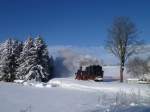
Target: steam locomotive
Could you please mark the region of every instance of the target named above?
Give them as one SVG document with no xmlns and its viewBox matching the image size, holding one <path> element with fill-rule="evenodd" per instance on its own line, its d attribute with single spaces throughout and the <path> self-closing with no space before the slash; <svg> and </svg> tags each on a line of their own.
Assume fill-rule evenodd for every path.
<svg viewBox="0 0 150 112">
<path fill-rule="evenodd" d="M 102 66 L 98 65 L 89 65 L 91 66 L 87 66 L 84 71 L 82 67 L 82 66 L 79 68 L 75 74 L 76 75 L 75 79 L 80 80 L 89 80 L 102 81 L 103 80 L 103 76 L 104 72 L 102 69 Z"/>
</svg>

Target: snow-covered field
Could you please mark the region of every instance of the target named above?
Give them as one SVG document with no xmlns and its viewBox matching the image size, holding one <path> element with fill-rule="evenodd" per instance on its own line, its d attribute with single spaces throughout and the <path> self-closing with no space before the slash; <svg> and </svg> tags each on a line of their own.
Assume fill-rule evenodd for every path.
<svg viewBox="0 0 150 112">
<path fill-rule="evenodd" d="M 116 81 L 112 82 L 103 82 L 85 81 L 81 81 L 75 80 L 72 78 L 57 78 L 50 81 L 46 84 L 38 83 L 26 83 L 22 84 L 10 83 L 0 82 L 0 112 L 149 112 L 150 110 L 150 96 L 149 98 L 150 92 L 149 85 L 135 84 L 126 84 L 128 83 L 120 84 L 120 83 Z"/>
<path fill-rule="evenodd" d="M 105 78 L 110 77 L 119 79 L 120 75 L 119 76 L 120 72 L 119 74 L 120 70 L 120 66 L 103 66 L 104 76 L 104 78 L 107 77 Z M 125 67 L 124 74 L 124 79 L 126 79 L 130 77 L 129 72 L 128 74 Z"/>
</svg>

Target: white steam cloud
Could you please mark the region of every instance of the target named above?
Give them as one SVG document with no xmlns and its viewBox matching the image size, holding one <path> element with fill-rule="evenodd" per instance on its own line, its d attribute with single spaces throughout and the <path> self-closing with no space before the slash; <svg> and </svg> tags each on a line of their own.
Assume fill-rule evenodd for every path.
<svg viewBox="0 0 150 112">
<path fill-rule="evenodd" d="M 49 53 L 54 57 L 55 65 L 55 76 L 53 77 L 66 77 L 73 76 L 74 74 L 80 66 L 86 66 L 95 64 L 106 65 L 115 65 L 118 63 L 118 59 L 111 54 L 107 52 L 107 50 L 103 48 L 105 47 L 99 46 L 66 46 L 62 46 L 58 45 L 60 46 L 49 46 Z M 142 58 L 146 58 L 146 57 L 150 56 L 150 53 L 148 52 L 150 48 L 150 45 L 145 45 L 144 48 L 138 50 L 144 53 L 141 53 L 137 55 Z M 109 73 L 104 73 L 107 74 L 111 74 Z"/>
<path fill-rule="evenodd" d="M 101 59 L 98 59 L 95 57 L 88 54 L 80 54 L 76 52 L 69 48 L 63 48 L 59 49 L 57 53 L 57 57 L 55 59 L 55 77 L 66 77 L 73 76 L 79 67 L 82 66 L 95 65 L 95 64 L 97 65 L 102 64 L 100 60 Z"/>
</svg>

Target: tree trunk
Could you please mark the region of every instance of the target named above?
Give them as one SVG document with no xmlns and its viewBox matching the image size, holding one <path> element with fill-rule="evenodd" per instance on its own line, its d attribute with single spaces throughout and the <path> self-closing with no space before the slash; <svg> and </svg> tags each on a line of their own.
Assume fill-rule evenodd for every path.
<svg viewBox="0 0 150 112">
<path fill-rule="evenodd" d="M 120 82 L 123 82 L 123 75 L 124 67 L 121 63 L 120 68 Z"/>
</svg>

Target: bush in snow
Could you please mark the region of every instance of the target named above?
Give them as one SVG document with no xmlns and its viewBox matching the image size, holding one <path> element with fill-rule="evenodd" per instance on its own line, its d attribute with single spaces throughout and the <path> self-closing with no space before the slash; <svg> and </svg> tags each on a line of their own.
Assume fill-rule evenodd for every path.
<svg viewBox="0 0 150 112">
<path fill-rule="evenodd" d="M 140 78 L 141 77 L 145 74 L 147 74 L 149 72 L 149 68 L 147 64 L 147 61 L 144 60 L 139 58 L 140 57 L 136 57 L 128 61 L 127 68 L 127 72 L 129 73 L 134 77 Z"/>
</svg>

